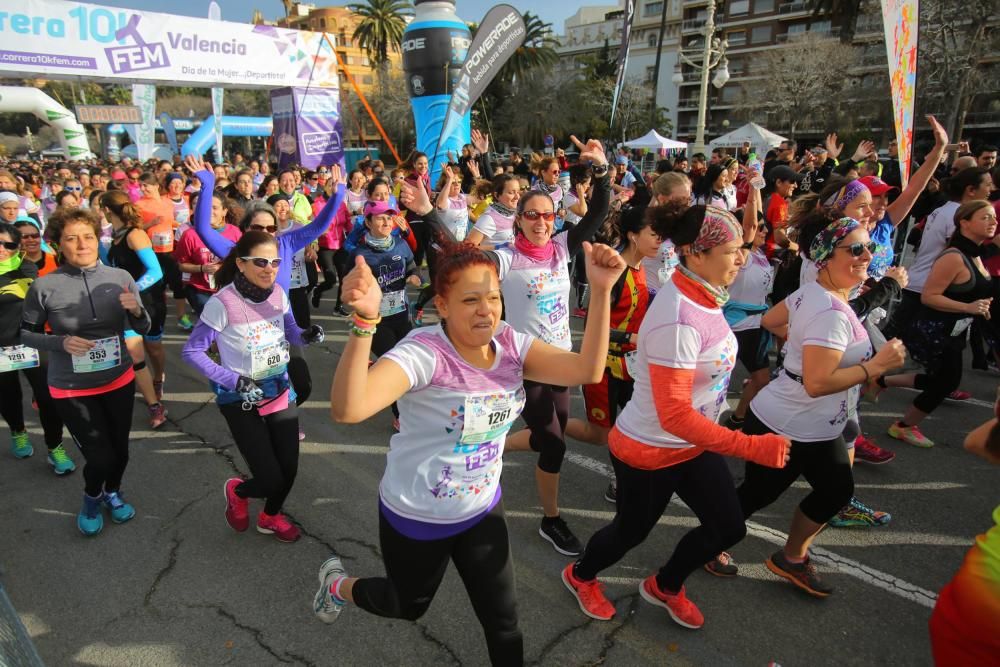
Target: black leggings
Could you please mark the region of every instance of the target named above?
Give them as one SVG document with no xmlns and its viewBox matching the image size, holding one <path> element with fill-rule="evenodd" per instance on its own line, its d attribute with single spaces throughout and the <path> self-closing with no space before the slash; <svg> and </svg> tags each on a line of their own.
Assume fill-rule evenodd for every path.
<svg viewBox="0 0 1000 667">
<path fill-rule="evenodd" d="M 299 346 L 293 345 L 289 347 L 290 357 L 287 369 L 289 380 L 296 393 L 296 405 L 301 405 L 306 402 L 311 394 L 312 384 L 310 371 L 307 363 L 303 356 L 303 349 Z"/>
<path fill-rule="evenodd" d="M 349 268 L 350 253 L 342 249 L 335 250 L 327 249 L 320 249 L 318 253 L 318 261 L 325 281 L 314 288 L 314 294 L 321 294 L 331 289 L 336 285 L 337 289 L 337 296 L 336 307 L 341 306 L 341 288 L 342 280 Z"/>
<path fill-rule="evenodd" d="M 963 371 L 963 359 L 964 335 L 960 340 L 950 339 L 941 349 L 940 356 L 935 363 L 931 372 L 916 375 L 913 387 L 922 391 L 913 401 L 913 406 L 925 413 L 931 413 L 942 403 L 949 394 L 957 389 L 961 382 Z"/>
<path fill-rule="evenodd" d="M 419 310 L 423 309 L 426 304 L 431 301 L 435 294 L 434 283 L 436 272 L 437 250 L 432 242 L 428 247 L 426 251 L 429 277 L 429 283 L 427 287 L 423 288 L 417 302 L 416 307 Z"/>
<path fill-rule="evenodd" d="M 700 524 L 681 538 L 669 559 L 658 571 L 656 579 L 659 589 L 672 593 L 678 592 L 689 575 L 721 552 L 742 540 L 747 532 L 730 473 L 723 457 L 713 452 L 705 452 L 692 459 L 666 468 L 647 470 L 635 468 L 610 455 L 617 479 L 616 514 L 612 522 L 593 535 L 587 545 L 583 556 L 574 567 L 574 575 L 585 581 L 592 581 L 599 572 L 616 563 L 631 549 L 642 543 L 661 517 L 675 492 L 698 517 Z"/>
<path fill-rule="evenodd" d="M 449 560 L 453 562 L 464 583 L 474 610 L 484 631 L 491 662 L 495 665 L 515 666 L 523 664 L 523 636 L 518 626 L 514 577 L 508 534 L 501 501 L 482 520 L 467 530 L 452 537 L 433 540 L 417 540 L 404 536 L 393 528 L 380 512 L 379 521 L 380 546 L 386 573 L 386 578 L 367 578 L 356 580 L 353 589 L 353 598 L 358 607 L 378 616 L 415 621 L 422 617 L 429 607 L 445 573 Z"/>
<path fill-rule="evenodd" d="M 371 349 L 376 358 L 380 357 L 390 350 L 412 330 L 412 326 L 408 312 L 404 311 L 390 316 L 384 317 L 377 327 L 373 337 Z M 395 401 L 391 406 L 392 414 L 398 418 L 399 414 Z"/>
<path fill-rule="evenodd" d="M 238 402 L 219 406 L 220 411 L 226 420 L 238 448 L 249 468 L 252 478 L 244 481 L 236 489 L 236 494 L 242 498 L 265 498 L 264 512 L 271 516 L 279 513 L 295 481 L 299 459 L 298 420 L 297 406 L 290 404 L 288 408 L 262 417 L 256 407 L 248 411 L 242 410 L 242 404 Z"/>
<path fill-rule="evenodd" d="M 802 475 L 813 489 L 799 504 L 799 508 L 806 517 L 815 523 L 824 524 L 841 510 L 852 498 L 854 491 L 854 481 L 846 444 L 842 436 L 830 440 L 813 442 L 792 441 L 789 460 L 783 469 L 771 468 L 747 461 L 744 480 L 737 491 L 744 518 L 748 518 L 760 509 L 768 506 L 776 500 Z M 751 435 L 774 433 L 749 409 L 743 427 L 744 432 Z"/>
<path fill-rule="evenodd" d="M 416 249 L 413 254 L 415 263 L 418 269 L 421 267 L 431 240 L 431 231 L 428 224 L 422 220 L 412 220 L 410 223 L 410 229 L 416 240 Z"/>
<path fill-rule="evenodd" d="M 62 443 L 63 424 L 49 391 L 47 381 L 47 368 L 41 365 L 34 368 L 20 370 L 27 379 L 38 407 L 39 419 L 43 429 L 45 442 L 48 449 L 52 450 Z M 12 433 L 25 431 L 23 408 L 23 396 L 18 371 L 0 373 L 0 413 Z"/>
<path fill-rule="evenodd" d="M 183 283 L 183 277 L 178 264 L 172 253 L 156 253 L 164 277 L 163 279 L 166 286 L 170 288 L 175 299 L 184 299 L 186 296 Z"/>
<path fill-rule="evenodd" d="M 85 493 L 94 498 L 105 492 L 119 491 L 124 473 L 129 460 L 129 438 L 134 404 L 135 383 L 133 379 L 120 388 L 104 393 L 88 396 L 54 399 L 57 411 L 87 461 L 83 471 L 85 483 Z"/>
<path fill-rule="evenodd" d="M 306 285 L 288 290 L 288 295 L 290 306 L 295 320 L 300 328 L 306 329 L 311 326 L 311 316 L 309 298 L 309 289 Z"/>
<path fill-rule="evenodd" d="M 569 412 L 570 397 L 568 388 L 537 383 L 525 380 L 523 383 L 525 392 L 525 406 L 521 415 L 530 431 L 530 448 L 539 454 L 537 467 L 545 473 L 559 474 L 566 450 L 566 445 L 564 435 Z"/>
</svg>

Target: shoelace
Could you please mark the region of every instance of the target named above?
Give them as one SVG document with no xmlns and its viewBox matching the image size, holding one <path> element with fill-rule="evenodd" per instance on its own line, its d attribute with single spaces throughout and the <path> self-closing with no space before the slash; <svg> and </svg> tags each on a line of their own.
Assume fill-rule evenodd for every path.
<svg viewBox="0 0 1000 667">
<path fill-rule="evenodd" d="M 112 509 L 117 509 L 123 506 L 124 502 L 120 496 L 117 492 L 105 493 L 105 500 Z"/>
<path fill-rule="evenodd" d="M 291 524 L 285 515 L 281 514 L 277 514 L 272 519 L 272 526 L 280 531 L 284 531 L 288 530 L 292 528 Z"/>
<path fill-rule="evenodd" d="M 550 524 L 550 528 L 557 536 L 560 540 L 569 541 L 571 538 L 570 532 L 566 523 L 560 518 Z"/>
<path fill-rule="evenodd" d="M 54 461 L 62 463 L 71 461 L 70 460 L 64 449 L 62 447 L 58 447 L 50 451 L 50 455 Z"/>
</svg>

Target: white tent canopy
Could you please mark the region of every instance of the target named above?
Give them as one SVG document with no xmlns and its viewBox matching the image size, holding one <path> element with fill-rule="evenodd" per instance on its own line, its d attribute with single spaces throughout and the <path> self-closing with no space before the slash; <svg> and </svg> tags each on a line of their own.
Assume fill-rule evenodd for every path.
<svg viewBox="0 0 1000 667">
<path fill-rule="evenodd" d="M 786 141 L 786 138 L 776 134 L 750 121 L 745 125 L 713 140 L 709 144 L 711 148 L 738 147 L 748 142 L 758 153 L 762 153 L 771 148 L 778 146 L 782 141 Z"/>
<path fill-rule="evenodd" d="M 658 134 L 655 129 L 649 131 L 647 134 L 639 138 L 624 143 L 624 146 L 634 149 L 646 149 L 656 151 L 664 150 L 685 149 L 687 144 L 664 137 Z"/>
</svg>

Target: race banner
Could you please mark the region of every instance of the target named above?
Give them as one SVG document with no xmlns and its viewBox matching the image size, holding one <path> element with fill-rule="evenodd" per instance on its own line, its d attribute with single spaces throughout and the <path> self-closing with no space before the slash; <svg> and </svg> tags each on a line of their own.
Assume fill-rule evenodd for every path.
<svg viewBox="0 0 1000 667">
<path fill-rule="evenodd" d="M 134 128 L 134 134 L 130 132 L 130 136 L 136 145 L 138 161 L 144 161 L 152 157 L 155 144 L 155 119 L 156 97 L 156 86 L 145 84 L 133 84 L 132 89 L 132 100 L 134 105 L 139 107 L 142 119 L 142 123 L 138 125 L 126 125 L 126 128 Z"/>
<path fill-rule="evenodd" d="M 44 75 L 48 78 L 86 79 L 112 83 L 169 83 L 173 85 L 220 85 L 243 88 L 251 87 L 312 86 L 337 88 L 338 83 L 336 59 L 331 46 L 319 33 L 134 10 L 61 0 L 23 0 L 0 12 L 0 76 L 26 78 Z"/>
<path fill-rule="evenodd" d="M 453 91 L 438 143 L 439 147 L 452 135 L 461 120 L 479 98 L 502 67 L 523 43 L 526 36 L 526 29 L 522 15 L 513 6 L 501 4 L 491 8 L 481 22 L 468 50 L 458 83 Z"/>
<path fill-rule="evenodd" d="M 178 143 L 175 123 L 171 116 L 166 112 L 162 112 L 159 117 L 159 124 L 163 131 L 173 154 L 179 154 L 180 152 Z"/>
<path fill-rule="evenodd" d="M 630 42 L 631 28 L 635 12 L 635 4 L 634 0 L 626 0 L 623 26 L 621 42 L 618 57 L 616 82 L 613 92 L 611 107 L 611 117 L 609 127 L 614 124 L 618 101 L 625 82 Z"/>
<path fill-rule="evenodd" d="M 215 159 L 217 163 L 225 162 L 223 143 L 222 120 L 223 109 L 224 91 L 223 87 L 212 87 L 211 92 L 212 109 L 214 120 L 215 148 Z M 209 3 L 208 20 L 217 22 L 221 21 L 221 8 L 215 0 Z"/>
<path fill-rule="evenodd" d="M 344 164 L 344 150 L 342 144 L 342 130 L 339 94 L 328 89 L 285 88 L 271 91 L 273 127 L 272 142 L 278 153 L 279 169 L 291 165 L 299 165 L 307 169 L 315 169 L 322 165 Z"/>
<path fill-rule="evenodd" d="M 882 0 L 882 7 L 894 120 L 903 188 L 908 181 L 912 159 L 912 146 L 914 123 L 915 92 L 917 77 L 918 37 L 918 0 Z"/>
</svg>

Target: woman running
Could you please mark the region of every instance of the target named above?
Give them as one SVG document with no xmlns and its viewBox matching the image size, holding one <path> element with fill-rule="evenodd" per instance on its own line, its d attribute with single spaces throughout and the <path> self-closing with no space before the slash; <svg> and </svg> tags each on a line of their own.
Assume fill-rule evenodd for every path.
<svg viewBox="0 0 1000 667">
<path fill-rule="evenodd" d="M 123 334 L 128 328 L 141 334 L 150 328 L 149 314 L 143 307 L 139 290 L 128 271 L 105 266 L 99 259 L 100 222 L 92 212 L 75 208 L 52 217 L 46 228 L 47 234 L 60 249 L 64 262 L 57 270 L 33 282 L 24 301 L 21 340 L 25 346 L 49 353 L 48 384 L 59 415 L 87 460 L 83 472 L 85 483 L 83 506 L 77 517 L 77 528 L 85 535 L 95 535 L 103 529 L 102 505 L 107 508 L 114 523 L 129 521 L 135 514 L 134 507 L 125 501 L 121 491 L 122 479 L 127 466 L 135 387 L 133 366 Z"/>
<path fill-rule="evenodd" d="M 762 317 L 762 326 L 786 340 L 783 372 L 759 392 L 751 402 L 742 431 L 751 435 L 777 433 L 792 441 L 788 465 L 778 471 L 749 461 L 745 479 L 737 491 L 745 519 L 777 500 L 801 474 L 813 488 L 795 510 L 786 544 L 766 561 L 767 568 L 812 595 L 824 598 L 833 592 L 810 561 L 808 549 L 816 535 L 853 497 L 854 484 L 849 451 L 843 435 L 857 403 L 859 388 L 903 364 L 905 350 L 901 342 L 892 338 L 873 356 L 867 332 L 848 303 L 851 291 L 865 279 L 874 246 L 865 227 L 857 220 L 819 213 L 811 217 L 799 234 L 809 239 L 809 258 L 817 266 L 817 281 L 805 283 Z"/>
<path fill-rule="evenodd" d="M 266 501 L 257 518 L 257 532 L 274 535 L 281 542 L 293 542 L 300 538 L 299 530 L 281 511 L 294 483 L 298 467 L 299 441 L 298 410 L 286 370 L 290 357 L 288 344 L 303 345 L 323 342 L 324 332 L 317 324 L 304 331 L 296 325 L 286 293 L 274 285 L 281 261 L 276 239 L 266 232 L 249 231 L 240 238 L 215 275 L 220 288 L 207 302 L 198 323 L 182 351 L 182 358 L 209 379 L 219 408 L 252 475 L 248 480 L 233 478 L 225 482 L 226 520 L 235 531 L 244 532 L 249 526 L 249 498 L 261 498 Z M 219 364 L 212 360 L 208 352 L 214 343 L 218 347 Z"/>
<path fill-rule="evenodd" d="M 206 245 L 193 227 L 187 227 L 175 247 L 174 255 L 181 271 L 191 276 L 186 290 L 188 302 L 194 312 L 200 316 L 208 300 L 218 290 L 215 275 L 223 262 Z M 210 227 L 232 242 L 238 241 L 242 234 L 239 228 L 227 223 L 229 207 L 227 198 L 220 192 L 215 191 L 210 194 L 212 199 Z"/>
<path fill-rule="evenodd" d="M 331 387 L 331 415 L 337 422 L 358 423 L 397 401 L 401 412 L 401 432 L 393 436 L 379 495 L 379 534 L 386 577 L 348 578 L 339 557 L 333 556 L 321 565 L 313 610 L 323 622 L 334 622 L 348 601 L 377 616 L 415 620 L 427 612 L 451 559 L 460 575 L 484 631 L 491 663 L 508 666 L 523 664 L 523 642 L 516 611 L 513 568 L 500 488 L 505 436 L 525 404 L 524 378 L 547 384 L 568 385 L 593 382 L 601 376 L 607 347 L 610 288 L 625 266 L 618 254 L 606 246 L 585 245 L 593 297 L 580 354 L 547 344 L 502 322 L 500 283 L 494 261 L 475 248 L 445 243 L 437 273 L 436 305 L 442 324 L 415 331 L 369 369 L 372 337 L 380 325 L 378 314 L 384 299 L 375 276 L 360 258 L 345 280 L 344 299 L 355 308 L 354 323 Z"/>
<path fill-rule="evenodd" d="M 32 456 L 34 452 L 24 421 L 22 390 L 18 371 L 25 376 L 33 392 L 48 452 L 47 461 L 57 475 L 65 475 L 75 470 L 75 464 L 65 451 L 62 442 L 63 425 L 46 383 L 47 367 L 39 351 L 22 344 L 20 330 L 24 301 L 30 286 L 39 276 L 35 264 L 29 261 L 17 250 L 23 241 L 20 237 L 22 227 L 15 227 L 4 222 L 0 226 L 0 411 L 11 433 L 11 451 L 16 458 L 21 459 Z M 37 229 L 31 222 L 24 225 L 37 234 Z"/>
<path fill-rule="evenodd" d="M 591 538 L 582 557 L 563 571 L 562 578 L 586 615 L 601 620 L 611 620 L 616 610 L 604 594 L 596 576 L 646 539 L 675 493 L 694 511 L 701 524 L 682 537 L 668 561 L 639 585 L 640 595 L 649 603 L 665 608 L 674 622 L 691 629 L 701 628 L 705 617 L 687 597 L 684 582 L 692 572 L 744 537 L 746 531 L 729 470 L 722 455 L 735 456 L 780 469 L 786 462 L 789 442 L 780 436 L 751 437 L 725 429 L 716 422 L 725 405 L 730 374 L 736 359 L 736 341 L 720 308 L 728 299 L 727 286 L 732 283 L 745 259 L 744 243 L 756 230 L 751 222 L 743 230 L 730 213 L 722 209 L 674 202 L 648 209 L 654 232 L 673 241 L 682 254 L 678 268 L 653 301 L 639 330 L 634 393 L 609 434 L 609 448 L 618 483 L 615 519 Z"/>
</svg>

